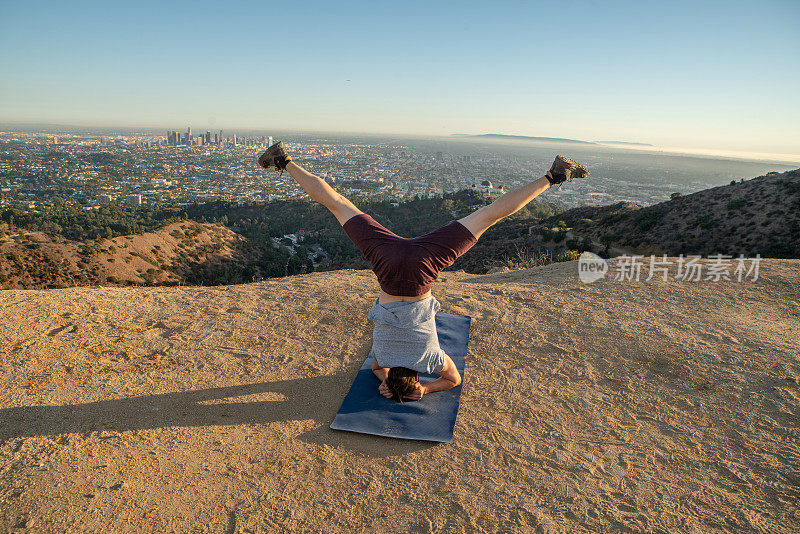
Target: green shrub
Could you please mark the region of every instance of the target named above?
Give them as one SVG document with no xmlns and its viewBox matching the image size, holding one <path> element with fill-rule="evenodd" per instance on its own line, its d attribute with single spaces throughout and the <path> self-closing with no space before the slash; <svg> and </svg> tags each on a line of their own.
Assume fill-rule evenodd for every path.
<svg viewBox="0 0 800 534">
<path fill-rule="evenodd" d="M 711 229 L 714 225 L 714 220 L 710 215 L 706 214 L 696 218 L 687 225 L 690 228 L 695 228 L 699 226 L 704 229 Z"/>
<path fill-rule="evenodd" d="M 736 199 L 729 201 L 727 204 L 727 210 L 730 210 L 729 211 L 742 209 L 744 207 L 745 203 L 744 199 Z"/>
<path fill-rule="evenodd" d="M 544 241 L 552 241 L 554 237 L 554 232 L 546 228 L 539 228 L 539 232 L 542 236 Z"/>
<path fill-rule="evenodd" d="M 765 256 L 770 257 L 786 258 L 790 258 L 795 257 L 794 247 L 786 243 L 780 242 L 776 242 L 770 244 L 766 249 Z"/>
<path fill-rule="evenodd" d="M 783 186 L 786 192 L 790 194 L 800 194 L 800 181 L 785 179 L 778 182 L 778 183 Z"/>
<path fill-rule="evenodd" d="M 646 231 L 650 229 L 662 218 L 663 214 L 661 210 L 650 208 L 647 208 L 640 210 L 636 217 L 636 226 L 641 231 Z"/>
<path fill-rule="evenodd" d="M 557 262 L 574 261 L 579 259 L 580 255 L 579 250 L 564 250 L 557 254 L 555 261 Z"/>
<path fill-rule="evenodd" d="M 617 241 L 618 237 L 616 233 L 612 231 L 608 231 L 600 236 L 600 242 L 604 244 L 609 245 Z"/>
</svg>

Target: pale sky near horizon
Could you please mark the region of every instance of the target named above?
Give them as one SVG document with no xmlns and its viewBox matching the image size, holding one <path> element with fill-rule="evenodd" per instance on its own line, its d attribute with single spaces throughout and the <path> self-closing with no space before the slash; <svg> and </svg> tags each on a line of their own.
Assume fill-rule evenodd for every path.
<svg viewBox="0 0 800 534">
<path fill-rule="evenodd" d="M 176 129 L 241 128 L 445 135 L 456 133 L 497 133 L 595 140 L 619 140 L 698 149 L 800 154 L 800 0 L 686 2 L 596 1 L 556 2 L 405 2 L 397 5 L 372 2 L 235 3 L 211 2 L 0 2 L 0 122 L 42 122 L 89 125 L 151 126 Z"/>
</svg>

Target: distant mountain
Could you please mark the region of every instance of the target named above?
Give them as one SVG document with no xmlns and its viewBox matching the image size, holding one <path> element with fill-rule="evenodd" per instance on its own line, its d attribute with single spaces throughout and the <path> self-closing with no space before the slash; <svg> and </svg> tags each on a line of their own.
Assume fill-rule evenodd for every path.
<svg viewBox="0 0 800 534">
<path fill-rule="evenodd" d="M 630 146 L 646 146 L 651 147 L 655 145 L 645 143 L 636 142 L 616 141 L 597 141 L 594 143 L 601 144 L 611 145 Z"/>
<path fill-rule="evenodd" d="M 452 137 L 494 139 L 501 140 L 524 141 L 546 142 L 559 143 L 596 145 L 600 144 L 605 145 L 628 146 L 634 146 L 651 147 L 655 145 L 646 143 L 619 141 L 588 141 L 563 138 L 544 137 L 501 134 L 495 134 L 453 134 Z"/>
<path fill-rule="evenodd" d="M 541 137 L 500 134 L 478 134 L 474 135 L 466 134 L 454 134 L 455 137 L 481 138 L 484 139 L 507 140 L 544 142 L 578 144 L 585 144 L 590 145 L 595 143 L 587 141 L 578 140 L 563 138 Z"/>
</svg>

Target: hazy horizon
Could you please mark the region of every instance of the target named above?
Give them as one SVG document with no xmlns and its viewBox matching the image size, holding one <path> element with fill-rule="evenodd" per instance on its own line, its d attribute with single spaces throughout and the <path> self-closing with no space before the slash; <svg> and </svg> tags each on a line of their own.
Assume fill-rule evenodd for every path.
<svg viewBox="0 0 800 534">
<path fill-rule="evenodd" d="M 662 153 L 678 155 L 772 163 L 782 165 L 800 164 L 800 154 L 789 154 L 735 151 L 707 149 L 695 149 L 687 147 L 668 147 L 656 145 L 637 145 L 638 140 L 609 140 L 601 141 L 585 139 L 573 139 L 577 141 L 591 143 L 595 146 L 642 152 Z M 267 135 L 332 136 L 355 137 L 363 136 L 380 138 L 450 140 L 454 141 L 500 143 L 524 143 L 533 141 L 507 139 L 503 140 L 482 139 L 478 136 L 487 134 L 514 135 L 501 132 L 484 132 L 480 134 L 466 134 L 458 133 L 434 135 L 414 134 L 381 131 L 371 132 L 362 132 L 278 129 L 270 130 L 262 128 L 242 128 L 215 125 L 214 127 L 195 128 L 197 132 L 201 130 L 215 132 L 221 130 L 226 132 L 259 135 Z M 83 131 L 105 135 L 131 135 L 135 133 L 161 136 L 168 130 L 182 131 L 187 127 L 196 127 L 192 125 L 175 126 L 118 124 L 114 125 L 80 124 L 63 124 L 40 122 L 6 122 L 0 119 L 0 134 L 5 127 L 13 127 L 9 132 L 54 134 L 56 133 L 67 134 L 69 130 Z M 548 135 L 539 135 L 534 137 L 553 138 Z M 624 143 L 618 145 L 608 143 Z"/>
</svg>

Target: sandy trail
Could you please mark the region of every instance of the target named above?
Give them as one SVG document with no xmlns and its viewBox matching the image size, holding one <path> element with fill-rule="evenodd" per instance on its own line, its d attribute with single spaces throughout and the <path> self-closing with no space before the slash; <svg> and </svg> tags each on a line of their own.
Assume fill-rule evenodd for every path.
<svg viewBox="0 0 800 534">
<path fill-rule="evenodd" d="M 497 532 L 501 531 L 796 532 L 800 527 L 800 388 L 800 261 L 764 260 L 758 282 L 578 282 L 575 263 L 483 276 L 446 271 L 433 288 L 445 311 L 474 317 L 462 402 L 452 446 L 335 432 L 327 428 L 371 344 L 371 326 L 366 317 L 378 287 L 370 270 L 317 273 L 238 286 L 207 288 L 89 288 L 0 292 L 0 530 L 27 532 L 253 532 L 300 531 Z"/>
</svg>

